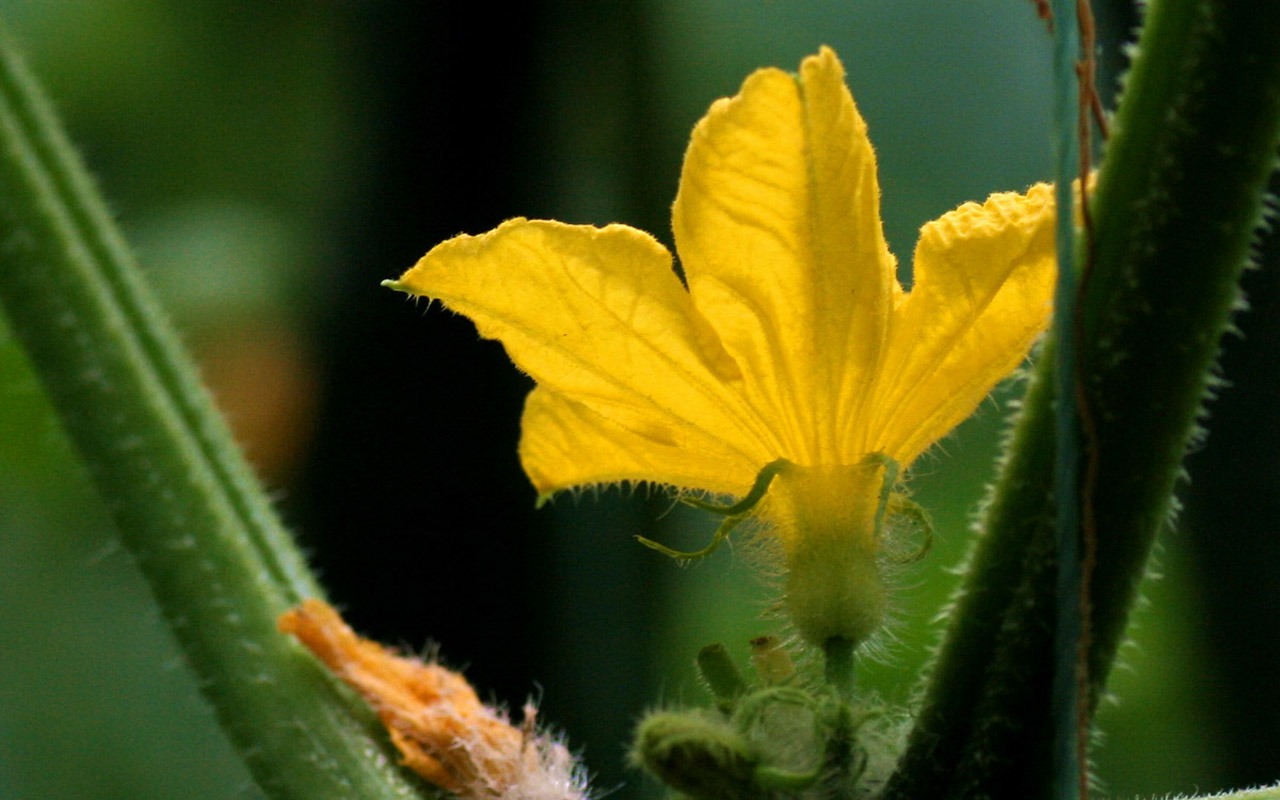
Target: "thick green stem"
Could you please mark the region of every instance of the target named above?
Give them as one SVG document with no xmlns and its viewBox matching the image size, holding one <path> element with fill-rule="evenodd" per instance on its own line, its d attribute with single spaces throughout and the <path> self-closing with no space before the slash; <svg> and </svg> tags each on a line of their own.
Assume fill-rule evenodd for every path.
<svg viewBox="0 0 1280 800">
<path fill-rule="evenodd" d="M 1247 263 L 1254 233 L 1262 221 L 1265 192 L 1280 136 L 1280 4 L 1165 0 L 1152 6 L 1141 55 L 1134 68 L 1096 196 L 1094 267 L 1082 304 L 1084 349 L 1081 356 L 1096 433 L 1098 475 L 1093 495 L 1098 541 L 1090 674 L 1095 700 L 1110 670 L 1154 536 L 1172 516 L 1172 491 L 1209 387 L 1220 340 L 1239 301 L 1238 281 Z"/>
<path fill-rule="evenodd" d="M 275 630 L 276 615 L 305 598 L 323 594 L 237 449 L 139 274 L 127 249 L 42 94 L 4 36 L 0 37 L 0 302 L 108 505 L 126 545 L 133 552 L 217 715 L 265 792 L 273 798 L 404 798 L 420 796 L 418 788 L 378 753 L 390 753 L 368 712 L 337 689 L 295 645 Z"/>
<path fill-rule="evenodd" d="M 1097 548 L 1092 578 L 1089 671 L 1090 700 L 1095 703 L 1113 663 L 1156 535 L 1172 515 L 1172 492 L 1210 381 L 1213 360 L 1237 297 L 1236 286 L 1262 206 L 1280 131 L 1280 4 L 1213 0 L 1162 0 L 1152 5 L 1095 196 L 1091 273 L 1082 281 L 1080 361 L 1087 401 L 1085 444 L 1096 478 L 1083 487 L 1093 511 L 1082 522 Z M 960 599 L 906 751 L 884 796 L 898 800 L 926 797 L 1046 797 L 1050 794 L 1049 717 L 1054 599 L 1052 394 L 1043 356 L 970 565 Z"/>
</svg>

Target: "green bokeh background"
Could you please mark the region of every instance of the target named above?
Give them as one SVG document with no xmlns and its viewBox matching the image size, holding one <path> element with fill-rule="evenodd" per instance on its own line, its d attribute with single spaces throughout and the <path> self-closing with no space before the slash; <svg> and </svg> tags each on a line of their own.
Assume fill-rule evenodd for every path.
<svg viewBox="0 0 1280 800">
<path fill-rule="evenodd" d="M 532 694 L 585 754 L 600 787 L 628 798 L 654 788 L 624 766 L 625 738 L 640 713 L 658 703 L 704 700 L 690 665 L 698 646 L 720 640 L 745 661 L 747 639 L 779 628 L 759 615 L 771 599 L 740 546 L 683 570 L 632 543 L 637 532 L 694 547 L 714 524 L 657 493 L 606 491 L 537 511 L 513 454 L 525 381 L 463 321 L 408 304 L 376 286 L 454 232 L 480 232 L 515 214 L 593 223 L 627 221 L 670 241 L 668 212 L 688 131 L 709 105 L 760 65 L 792 67 L 823 43 L 840 52 L 878 152 L 886 233 L 905 270 L 918 226 L 961 202 L 1050 178 L 1049 40 L 1029 3 L 995 0 L 906 2 L 670 0 L 623 3 L 545 0 L 500 13 L 476 5 L 288 0 L 269 4 L 158 0 L 0 0 L 0 16 L 29 55 L 176 320 L 242 423 L 267 410 L 248 447 L 339 601 L 362 632 L 417 648 L 430 639 L 496 701 L 516 706 Z M 0 799 L 258 797 L 215 724 L 14 341 L 0 328 Z M 1102 716 L 1099 772 L 1110 796 L 1204 791 L 1280 777 L 1280 762 L 1249 754 L 1248 741 L 1276 741 L 1275 646 L 1264 633 L 1279 620 L 1268 581 L 1280 563 L 1267 509 L 1218 531 L 1213 511 L 1198 511 L 1204 533 L 1166 536 L 1156 581 Z M 896 587 L 896 619 L 877 658 L 862 669 L 864 687 L 898 703 L 911 699 L 969 536 L 969 522 L 989 480 L 1014 384 L 917 465 L 912 489 L 937 523 L 934 551 Z M 1244 448 L 1268 448 L 1277 428 L 1267 400 L 1277 371 L 1272 349 L 1231 391 L 1264 400 L 1221 423 L 1250 431 Z M 1240 454 L 1229 451 L 1210 467 L 1233 506 L 1251 507 L 1248 485 L 1275 483 L 1274 457 L 1251 465 L 1244 478 L 1221 480 Z M 1231 569 L 1196 554 L 1226 541 L 1254 568 L 1235 586 Z M 1104 19 L 1111 54 L 1132 10 L 1119 3 Z M 1211 607 L 1225 596 L 1228 618 L 1245 625 L 1222 643 Z"/>
</svg>

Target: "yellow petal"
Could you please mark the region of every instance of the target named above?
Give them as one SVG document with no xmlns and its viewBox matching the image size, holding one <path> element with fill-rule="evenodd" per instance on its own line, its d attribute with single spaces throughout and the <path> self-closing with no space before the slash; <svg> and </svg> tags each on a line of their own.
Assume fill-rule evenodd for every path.
<svg viewBox="0 0 1280 800">
<path fill-rule="evenodd" d="M 843 69 L 833 52 L 826 48 L 803 62 L 798 76 L 767 68 L 750 75 L 736 98 L 718 101 L 694 130 L 673 212 L 675 238 L 694 301 L 743 370 L 745 396 L 770 421 L 786 448 L 777 454 L 799 463 L 838 463 L 838 419 L 860 416 L 867 388 L 881 358 L 888 317 L 897 290 L 894 262 L 882 235 L 875 161 L 864 123 L 844 83 Z"/>
<path fill-rule="evenodd" d="M 1056 269 L 1053 236 L 1054 208 L 1052 187 L 1040 183 L 1024 194 L 995 193 L 982 205 L 967 203 L 922 228 L 913 266 L 915 284 L 894 314 L 890 340 L 877 386 L 873 410 L 850 433 L 850 452 L 882 451 L 905 466 L 974 411 L 991 389 L 1020 363 L 1049 322 Z"/>
<path fill-rule="evenodd" d="M 471 319 L 483 337 L 500 339 L 513 361 L 543 388 L 634 431 L 641 426 L 648 439 L 675 442 L 710 439 L 745 461 L 763 463 L 772 447 L 769 430 L 733 387 L 742 380 L 737 368 L 693 306 L 688 294 L 672 270 L 669 253 L 651 236 L 620 224 L 600 228 L 515 219 L 482 236 L 460 236 L 435 247 L 392 287 L 442 301 L 446 307 Z M 571 453 L 583 474 L 615 472 L 607 452 L 599 465 L 591 448 Z M 569 486 L 552 470 L 539 477 L 539 490 Z M 648 481 L 652 474 L 628 474 L 613 477 Z M 672 459 L 686 457 L 672 450 Z"/>
<path fill-rule="evenodd" d="M 541 495 L 569 487 L 611 484 L 626 481 L 648 481 L 680 487 L 695 487 L 718 494 L 741 495 L 750 487 L 759 470 L 758 462 L 744 459 L 740 453 L 702 431 L 687 427 L 678 429 L 662 426 L 655 428 L 642 416 L 619 414 L 605 416 L 573 400 L 540 387 L 534 389 L 526 401 L 522 425 L 523 431 L 519 450 L 522 466 Z"/>
</svg>

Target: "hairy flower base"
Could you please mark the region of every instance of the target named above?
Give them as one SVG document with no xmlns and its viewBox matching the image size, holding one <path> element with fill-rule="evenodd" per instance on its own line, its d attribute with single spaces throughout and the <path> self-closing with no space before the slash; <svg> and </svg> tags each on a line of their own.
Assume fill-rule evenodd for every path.
<svg viewBox="0 0 1280 800">
<path fill-rule="evenodd" d="M 585 783 L 572 756 L 562 744 L 532 729 L 536 711 L 531 704 L 524 709 L 525 723 L 520 729 L 511 725 L 503 713 L 481 703 L 471 685 L 461 675 L 436 664 L 399 656 L 377 643 L 358 637 L 331 606 L 313 598 L 280 616 L 278 624 L 281 631 L 292 634 L 341 679 L 362 695 L 375 709 L 408 767 L 437 786 L 471 800 L 585 800 Z"/>
<path fill-rule="evenodd" d="M 759 508 L 758 516 L 771 525 L 773 533 L 779 539 L 786 563 L 785 601 L 792 623 L 806 640 L 819 645 L 836 636 L 861 643 L 882 624 L 888 602 L 877 564 L 882 529 L 892 483 L 892 463 L 876 458 L 869 458 L 853 466 L 810 467 L 790 465 L 780 470 Z"/>
</svg>

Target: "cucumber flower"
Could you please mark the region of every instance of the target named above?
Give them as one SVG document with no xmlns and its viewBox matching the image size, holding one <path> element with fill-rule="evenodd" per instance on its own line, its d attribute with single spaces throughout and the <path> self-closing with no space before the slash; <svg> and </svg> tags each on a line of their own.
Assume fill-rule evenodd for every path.
<svg viewBox="0 0 1280 800">
<path fill-rule="evenodd" d="M 483 236 L 459 236 L 437 246 L 388 287 L 433 299 L 472 320 L 482 336 L 500 340 L 516 365 L 537 381 L 525 404 L 519 450 L 524 469 L 542 497 L 567 489 L 632 482 L 668 485 L 686 494 L 738 499 L 722 510 L 733 522 L 750 517 L 777 542 L 785 568 L 785 606 L 801 636 L 816 643 L 863 639 L 881 624 L 886 604 L 880 569 L 893 516 L 907 506 L 894 487 L 911 462 L 973 412 L 996 384 L 1019 365 L 1049 321 L 1055 268 L 1052 189 L 1045 184 L 963 205 L 921 228 L 910 292 L 903 289 L 883 235 L 874 152 L 834 51 L 825 48 L 802 62 L 797 74 L 765 68 L 748 77 L 737 96 L 716 101 L 692 133 L 673 210 L 674 237 L 682 272 L 654 237 L 625 225 L 594 227 L 513 218 Z"/>
</svg>

